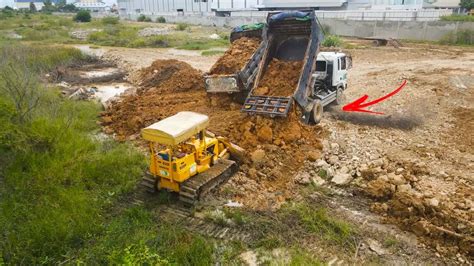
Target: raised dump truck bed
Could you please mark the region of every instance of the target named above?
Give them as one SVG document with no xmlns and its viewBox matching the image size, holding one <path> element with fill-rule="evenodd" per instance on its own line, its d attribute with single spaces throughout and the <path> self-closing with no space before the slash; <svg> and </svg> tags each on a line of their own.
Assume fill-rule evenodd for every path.
<svg viewBox="0 0 474 266">
<path fill-rule="evenodd" d="M 245 113 L 268 115 L 272 117 L 278 116 L 283 117 L 287 116 L 294 100 L 303 111 L 302 121 L 309 123 L 313 105 L 312 100 L 308 97 L 310 93 L 313 79 L 312 74 L 315 69 L 316 58 L 319 51 L 319 47 L 322 36 L 320 28 L 313 11 L 304 12 L 300 11 L 294 12 L 273 12 L 268 14 L 267 23 L 266 35 L 263 43 L 267 44 L 261 60 L 257 69 L 255 81 L 242 109 Z M 289 95 L 261 95 L 257 89 L 268 69 L 269 64 L 274 59 L 281 61 L 302 61 L 303 63 L 299 76 L 298 83 L 293 92 Z M 268 89 L 272 92 L 272 87 Z"/>
<path fill-rule="evenodd" d="M 248 92 L 252 87 L 257 73 L 258 65 L 259 65 L 267 46 L 267 42 L 262 41 L 257 49 L 241 70 L 236 73 L 231 73 L 222 75 L 209 75 L 205 76 L 206 91 L 209 93 L 233 93 Z M 251 26 L 247 25 L 236 28 L 240 28 L 244 27 L 244 30 L 237 31 L 234 29 L 231 34 L 230 39 L 233 42 L 243 37 L 260 39 L 264 39 L 266 27 L 262 22 Z"/>
</svg>

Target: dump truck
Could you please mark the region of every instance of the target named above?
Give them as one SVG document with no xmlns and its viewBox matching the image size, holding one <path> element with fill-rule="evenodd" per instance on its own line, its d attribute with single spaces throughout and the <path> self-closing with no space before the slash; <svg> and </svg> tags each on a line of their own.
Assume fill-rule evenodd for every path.
<svg viewBox="0 0 474 266">
<path fill-rule="evenodd" d="M 243 149 L 231 143 L 225 138 L 216 136 L 207 130 L 209 123 L 209 116 L 193 112 L 180 112 L 175 115 L 171 116 L 149 126 L 142 130 L 142 137 L 149 142 L 150 156 L 149 172 L 143 179 L 142 184 L 151 192 L 163 189 L 174 192 L 179 193 L 179 200 L 188 205 L 194 205 L 206 194 L 232 176 L 238 169 L 238 160 L 242 159 Z"/>
<path fill-rule="evenodd" d="M 301 121 L 307 124 L 317 124 L 321 120 L 323 109 L 326 105 L 333 103 L 341 103 L 344 91 L 347 87 L 347 70 L 352 66 L 350 57 L 342 53 L 325 52 L 319 53 L 320 44 L 323 39 L 322 31 L 314 11 L 287 11 L 285 12 L 270 12 L 267 17 L 266 27 L 262 30 L 262 41 L 260 46 L 242 70 L 232 75 L 206 78 L 206 89 L 208 93 L 238 93 L 246 95 L 242 109 L 244 113 L 252 114 L 267 115 L 271 117 L 286 117 L 294 103 L 299 107 Z M 274 58 L 284 61 L 303 61 L 298 83 L 292 95 L 281 95 L 277 96 L 259 95 L 257 89 L 270 63 Z M 325 65 L 324 69 L 316 69 Z"/>
</svg>

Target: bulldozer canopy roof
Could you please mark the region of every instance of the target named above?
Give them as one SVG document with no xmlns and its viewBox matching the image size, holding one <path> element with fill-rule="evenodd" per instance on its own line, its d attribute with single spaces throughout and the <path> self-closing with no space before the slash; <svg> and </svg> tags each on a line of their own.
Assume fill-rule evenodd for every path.
<svg viewBox="0 0 474 266">
<path fill-rule="evenodd" d="M 147 127 L 142 130 L 142 137 L 146 140 L 165 145 L 176 145 L 187 140 L 201 131 L 207 128 L 209 121 L 208 116 L 193 112 L 180 112 L 175 115 L 164 119 Z"/>
</svg>

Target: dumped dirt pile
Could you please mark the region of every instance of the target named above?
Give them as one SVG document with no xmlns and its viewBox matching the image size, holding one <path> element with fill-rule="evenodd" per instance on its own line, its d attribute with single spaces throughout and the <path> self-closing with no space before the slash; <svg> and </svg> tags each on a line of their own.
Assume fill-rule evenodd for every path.
<svg viewBox="0 0 474 266">
<path fill-rule="evenodd" d="M 259 186 L 256 190 L 254 186 L 248 187 L 249 182 L 237 185 L 235 199 L 250 207 L 261 208 L 268 208 L 268 202 L 256 202 L 249 191 L 257 190 L 286 191 L 277 195 L 279 202 L 291 197 L 292 173 L 296 172 L 308 156 L 318 157 L 321 146 L 318 136 L 314 131 L 316 127 L 306 127 L 301 125 L 293 112 L 288 119 L 273 119 L 257 116 L 248 116 L 240 112 L 241 105 L 232 102 L 227 95 L 209 98 L 204 89 L 204 81 L 198 84 L 194 81 L 201 79 L 201 74 L 197 70 L 191 71 L 189 65 L 166 60 L 153 63 L 154 68 L 147 68 L 143 70 L 143 75 L 148 76 L 151 72 L 155 74 L 150 80 L 155 80 L 154 87 L 140 89 L 136 95 L 125 96 L 120 102 L 116 102 L 103 114 L 102 121 L 105 133 L 115 133 L 118 139 L 139 139 L 139 133 L 142 128 L 181 111 L 193 111 L 205 114 L 210 117 L 210 130 L 218 135 L 228 137 L 231 141 L 247 150 L 247 158 L 241 169 L 246 177 L 252 179 Z M 182 69 L 187 69 L 187 79 L 181 79 L 177 73 L 182 73 Z M 168 74 L 169 69 L 175 69 L 175 66 L 183 66 L 172 74 Z M 267 197 L 266 201 L 277 196 L 272 194 Z M 173 84 L 180 84 L 176 86 L 169 86 Z M 178 83 L 178 77 L 182 83 Z"/>
<path fill-rule="evenodd" d="M 288 96 L 292 95 L 298 83 L 300 77 L 303 61 L 282 61 L 274 58 L 270 63 L 263 77 L 254 93 L 256 95 L 281 96 Z"/>
<path fill-rule="evenodd" d="M 202 73 L 199 71 L 193 68 L 188 64 L 184 62 L 176 60 L 157 60 L 150 66 L 143 69 L 140 73 L 141 80 L 139 85 L 146 89 L 151 88 L 155 88 L 161 92 L 164 91 L 185 91 L 197 89 L 201 89 L 203 84 Z"/>
<path fill-rule="evenodd" d="M 213 66 L 209 72 L 212 75 L 233 74 L 241 70 L 245 65 L 253 54 L 257 49 L 260 43 L 259 39 L 243 37 L 233 42 L 231 46 L 225 53 Z"/>
</svg>

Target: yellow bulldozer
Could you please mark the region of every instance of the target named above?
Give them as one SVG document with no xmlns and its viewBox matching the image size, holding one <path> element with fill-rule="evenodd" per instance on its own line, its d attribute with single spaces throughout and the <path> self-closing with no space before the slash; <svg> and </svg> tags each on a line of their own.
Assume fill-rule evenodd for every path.
<svg viewBox="0 0 474 266">
<path fill-rule="evenodd" d="M 142 184 L 152 191 L 164 189 L 179 193 L 179 198 L 183 203 L 194 205 L 204 195 L 220 184 L 226 181 L 237 171 L 238 167 L 236 162 L 243 157 L 243 149 L 231 143 L 225 137 L 218 137 L 206 130 L 209 124 L 209 116 L 193 112 L 180 112 L 175 115 L 162 120 L 147 127 L 142 130 L 142 137 L 149 142 L 150 158 L 149 173 L 143 180 Z"/>
</svg>

